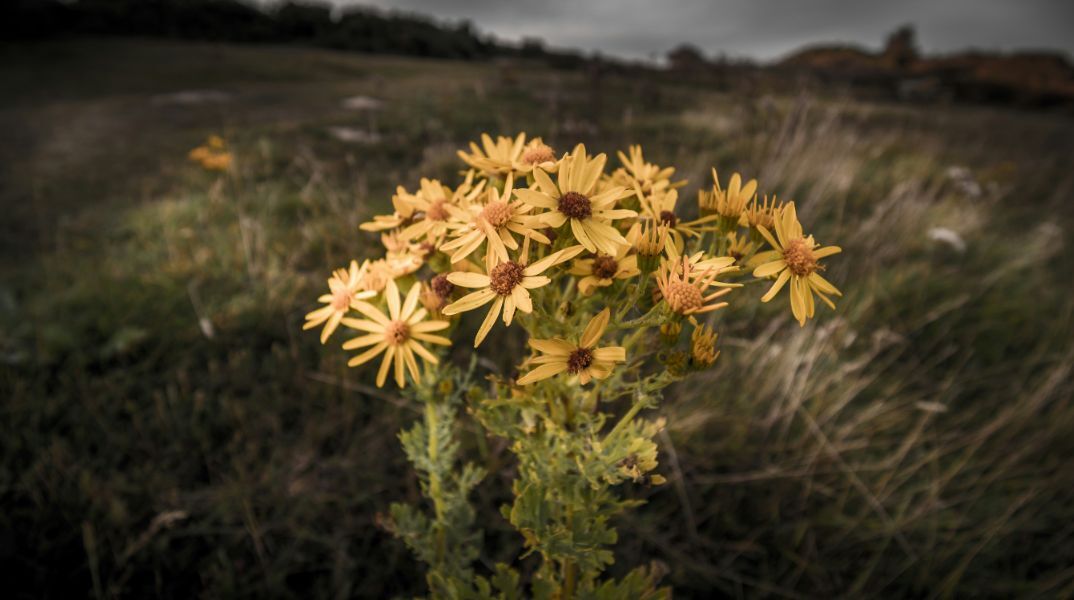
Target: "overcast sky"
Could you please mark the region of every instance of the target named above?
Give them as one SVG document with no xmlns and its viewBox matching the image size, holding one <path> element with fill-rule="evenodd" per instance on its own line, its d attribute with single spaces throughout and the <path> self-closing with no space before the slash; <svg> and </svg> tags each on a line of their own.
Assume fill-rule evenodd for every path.
<svg viewBox="0 0 1074 600">
<path fill-rule="evenodd" d="M 659 58 L 679 43 L 690 42 L 710 54 L 772 59 L 809 43 L 846 42 L 879 47 L 887 33 L 902 24 L 915 24 L 920 45 L 930 53 L 974 47 L 987 49 L 1054 48 L 1074 55 L 1074 0 L 529 0 L 329 0 L 335 5 L 360 4 L 419 12 L 446 20 L 470 19 L 481 31 L 514 41 L 526 36 L 540 37 L 553 46 L 593 50 L 630 58 Z"/>
</svg>

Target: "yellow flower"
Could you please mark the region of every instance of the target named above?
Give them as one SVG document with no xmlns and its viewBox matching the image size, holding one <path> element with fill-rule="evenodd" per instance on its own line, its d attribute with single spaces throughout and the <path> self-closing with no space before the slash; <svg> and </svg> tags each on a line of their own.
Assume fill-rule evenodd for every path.
<svg viewBox="0 0 1074 600">
<path fill-rule="evenodd" d="M 509 174 L 527 174 L 538 166 L 549 172 L 554 172 L 558 166 L 554 151 L 539 138 L 535 138 L 528 143 L 525 142 L 526 134 L 522 131 L 514 139 L 504 136 L 498 136 L 495 141 L 487 134 L 482 134 L 480 147 L 474 142 L 470 143 L 470 153 L 458 151 L 459 157 L 471 167 L 491 176 L 501 176 Z"/>
<path fill-rule="evenodd" d="M 614 208 L 615 203 L 626 194 L 624 188 L 617 186 L 597 194 L 593 194 L 607 158 L 602 154 L 592 158 L 587 157 L 585 147 L 579 144 L 572 153 L 563 159 L 558 172 L 558 181 L 554 182 L 542 169 L 534 169 L 536 188 L 516 190 L 516 195 L 524 202 L 532 206 L 551 210 L 540 215 L 541 220 L 550 227 L 559 228 L 569 220 L 574 238 L 588 250 L 595 253 L 615 254 L 619 247 L 628 243 L 619 231 L 610 224 L 612 220 L 637 216 L 634 211 Z"/>
<path fill-rule="evenodd" d="M 519 261 L 493 262 L 487 273 L 455 272 L 448 275 L 448 281 L 456 285 L 469 288 L 480 288 L 444 308 L 444 315 L 452 315 L 478 308 L 493 302 L 475 338 L 474 347 L 478 347 L 488 333 L 502 311 L 504 324 L 510 326 L 516 309 L 528 313 L 532 312 L 532 301 L 528 290 L 545 286 L 552 280 L 541 274 L 549 268 L 572 258 L 582 251 L 582 246 L 574 246 L 563 249 L 531 264 L 527 264 L 529 241 L 527 236 Z"/>
<path fill-rule="evenodd" d="M 415 195 L 410 193 L 402 186 L 397 186 L 396 192 L 392 198 L 394 212 L 390 215 L 375 215 L 372 221 L 364 223 L 359 226 L 363 231 L 383 231 L 397 228 L 411 223 L 414 219 L 418 209 L 416 203 Z"/>
<path fill-rule="evenodd" d="M 446 252 L 454 251 L 450 258 L 453 263 L 460 262 L 487 242 L 486 259 L 491 260 L 494 256 L 500 262 L 506 262 L 509 258 L 507 249 L 518 250 L 519 246 L 511 232 L 527 236 L 543 244 L 551 244 L 550 240 L 534 228 L 535 218 L 529 214 L 534 208 L 516 199 L 512 201 L 513 191 L 513 175 L 508 175 L 503 192 L 499 192 L 492 186 L 487 191 L 487 200 L 486 204 L 470 203 L 464 208 L 471 216 L 470 222 L 460 226 L 457 230 L 457 238 L 442 245 L 439 249 Z"/>
<path fill-rule="evenodd" d="M 751 241 L 747 235 L 739 236 L 737 232 L 731 232 L 727 235 L 728 245 L 725 255 L 735 260 L 735 264 L 740 265 L 748 264 L 743 260 L 752 255 L 757 249 L 757 244 Z"/>
<path fill-rule="evenodd" d="M 591 258 L 575 259 L 569 274 L 582 277 L 578 283 L 578 289 L 584 295 L 588 296 L 593 294 L 597 288 L 612 285 L 616 279 L 626 279 L 640 275 L 637 255 L 626 256 L 631 247 L 629 244 L 620 247 L 618 253 L 614 255 L 599 254 Z"/>
<path fill-rule="evenodd" d="M 763 202 L 759 202 L 755 196 L 752 201 L 744 213 L 745 223 L 748 227 L 754 228 L 763 227 L 770 230 L 773 228 L 774 220 L 775 216 L 779 213 L 781 205 L 774 194 L 771 199 L 765 194 Z"/>
<path fill-rule="evenodd" d="M 699 192 L 699 208 L 703 214 L 717 214 L 722 217 L 721 222 L 732 226 L 737 226 L 739 218 L 744 212 L 748 202 L 754 197 L 758 182 L 753 178 L 743 186 L 738 172 L 733 174 L 726 190 L 721 188 L 716 170 L 713 168 L 712 172 L 714 181 L 712 193 Z"/>
<path fill-rule="evenodd" d="M 361 287 L 369 266 L 368 260 L 359 268 L 357 262 L 352 259 L 349 269 L 337 269 L 328 281 L 328 285 L 331 293 L 319 297 L 318 301 L 326 305 L 306 315 L 303 329 L 307 330 L 325 324 L 320 337 L 322 344 L 326 342 L 329 337 L 336 329 L 354 300 L 369 298 L 375 296 L 377 292 L 373 291 L 361 291 Z"/>
<path fill-rule="evenodd" d="M 655 164 L 645 161 L 641 145 L 630 145 L 629 150 L 629 157 L 621 151 L 616 152 L 623 167 L 614 172 L 612 178 L 616 183 L 628 188 L 636 188 L 640 190 L 639 196 L 657 191 L 665 191 L 670 188 L 678 188 L 686 184 L 685 179 L 674 183 L 670 181 L 675 171 L 674 167 L 662 168 Z"/>
<path fill-rule="evenodd" d="M 715 349 L 715 344 L 718 334 L 714 333 L 710 326 L 703 324 L 699 324 L 694 329 L 691 336 L 691 358 L 693 363 L 700 367 L 707 367 L 712 365 L 721 353 Z"/>
<path fill-rule="evenodd" d="M 715 280 L 721 269 L 714 266 L 718 262 L 711 262 L 701 269 L 695 268 L 695 264 L 705 264 L 705 261 L 698 260 L 693 262 L 691 257 L 677 257 L 663 262 L 656 275 L 658 289 L 664 300 L 672 311 L 681 315 L 691 315 L 713 311 L 727 306 L 727 302 L 709 304 L 714 300 L 730 292 L 730 284 L 724 284 Z M 714 285 L 727 286 L 710 294 L 705 294 L 708 288 Z M 709 259 L 713 261 L 718 261 L 722 259 Z"/>
<path fill-rule="evenodd" d="M 199 163 L 202 167 L 208 170 L 221 171 L 225 171 L 229 169 L 233 161 L 232 153 L 226 151 L 226 145 L 223 139 L 216 135 L 212 135 L 208 138 L 206 143 L 193 149 L 189 152 L 188 157 L 191 161 Z"/>
<path fill-rule="evenodd" d="M 790 298 L 792 313 L 802 327 L 807 319 L 814 316 L 814 293 L 832 309 L 836 307 L 828 295 L 841 296 L 841 292 L 817 272 L 823 269 L 818 260 L 841 252 L 841 248 L 835 246 L 819 247 L 812 236 L 804 237 L 802 227 L 797 218 L 794 203 L 790 202 L 782 209 L 774 221 L 776 238 L 763 226 L 757 229 L 774 249 L 757 255 L 756 262 L 760 264 L 752 274 L 759 278 L 777 276 L 776 281 L 762 298 L 762 302 L 768 302 L 790 281 Z"/>
<path fill-rule="evenodd" d="M 445 329 L 450 325 L 447 321 L 425 320 L 428 311 L 417 307 L 421 287 L 416 284 L 412 286 L 404 301 L 400 302 L 400 291 L 393 281 L 389 281 L 385 293 L 389 314 L 385 315 L 379 308 L 363 301 L 355 301 L 353 307 L 369 319 L 344 318 L 342 322 L 345 326 L 369 333 L 344 342 L 343 349 L 350 350 L 371 346 L 373 347 L 347 361 L 349 366 L 359 366 L 384 352 L 384 357 L 377 375 L 376 385 L 381 388 L 393 363 L 395 383 L 401 388 L 406 384 L 404 370 L 409 372 L 411 379 L 416 383 L 421 376 L 415 355 L 419 356 L 428 364 L 438 364 L 438 358 L 419 342 L 449 346 L 451 342 L 447 338 L 430 333 Z"/>
<path fill-rule="evenodd" d="M 667 247 L 667 243 L 669 228 L 667 224 L 650 220 L 639 220 L 633 224 L 626 236 L 632 247 L 638 254 L 644 257 L 655 257 L 661 255 Z"/>
<path fill-rule="evenodd" d="M 685 236 L 696 237 L 701 237 L 704 231 L 712 231 L 711 225 L 708 229 L 700 227 L 717 219 L 718 215 L 708 215 L 692 221 L 680 221 L 675 212 L 679 192 L 675 189 L 655 190 L 645 196 L 639 188 L 635 188 L 635 192 L 641 200 L 642 214 L 649 219 L 667 226 L 669 235 L 668 243 L 673 244 L 675 249 L 680 252 L 685 244 Z"/>
<path fill-rule="evenodd" d="M 417 210 L 415 222 L 405 227 L 400 235 L 407 239 L 419 239 L 424 238 L 430 243 L 438 245 L 451 227 L 453 222 L 466 221 L 468 215 L 459 205 L 461 201 L 472 201 L 482 190 L 485 182 L 480 182 L 475 188 L 472 184 L 472 172 L 466 181 L 454 191 L 437 180 L 422 178 L 420 183 L 421 189 L 414 197 L 414 205 Z"/>
<path fill-rule="evenodd" d="M 530 346 L 543 354 L 528 361 L 538 366 L 517 381 L 518 385 L 527 385 L 556 375 L 565 371 L 571 375 L 576 375 L 581 384 L 587 384 L 593 379 L 605 379 L 610 375 L 616 363 L 626 362 L 626 349 L 620 346 L 595 347 L 608 324 L 610 317 L 610 309 L 606 308 L 588 322 L 577 344 L 556 338 L 544 340 L 529 339 Z"/>
</svg>

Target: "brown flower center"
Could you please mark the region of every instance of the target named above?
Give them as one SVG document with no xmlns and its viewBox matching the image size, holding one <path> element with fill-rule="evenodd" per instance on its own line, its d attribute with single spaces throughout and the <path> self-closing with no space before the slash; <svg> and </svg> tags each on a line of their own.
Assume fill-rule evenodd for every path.
<svg viewBox="0 0 1074 600">
<path fill-rule="evenodd" d="M 410 331 L 406 322 L 400 320 L 396 320 L 390 322 L 385 328 L 384 332 L 385 338 L 390 344 L 398 345 L 406 342 L 409 338 Z"/>
<path fill-rule="evenodd" d="M 449 218 L 450 214 L 445 206 L 446 202 L 443 200 L 437 200 L 431 203 L 426 213 L 426 218 L 435 221 L 443 221 Z"/>
<path fill-rule="evenodd" d="M 660 212 L 660 221 L 670 227 L 674 228 L 677 223 L 677 218 L 673 211 L 665 211 Z"/>
<path fill-rule="evenodd" d="M 804 240 L 799 238 L 791 241 L 784 247 L 783 254 L 783 258 L 792 274 L 799 276 L 807 276 L 817 269 L 817 263 L 812 251 L 808 246 Z"/>
<path fill-rule="evenodd" d="M 567 358 L 568 373 L 572 374 L 576 374 L 587 368 L 593 363 L 594 357 L 592 350 L 585 348 L 577 348 Z"/>
<path fill-rule="evenodd" d="M 501 227 L 507 224 L 512 218 L 512 210 L 508 203 L 501 201 L 497 201 L 488 203 L 482 210 L 481 217 L 494 227 Z"/>
<path fill-rule="evenodd" d="M 524 266 L 514 262 L 509 261 L 500 264 L 493 268 L 490 274 L 490 286 L 493 291 L 502 296 L 506 296 L 510 295 L 514 288 L 522 281 L 523 277 Z"/>
<path fill-rule="evenodd" d="M 349 306 L 351 299 L 351 293 L 345 289 L 341 289 L 333 294 L 332 307 L 336 310 L 344 310 Z"/>
<path fill-rule="evenodd" d="M 558 200 L 558 210 L 569 218 L 574 219 L 583 220 L 589 218 L 592 214 L 592 206 L 589 198 L 582 194 L 575 192 L 568 192 Z"/>
<path fill-rule="evenodd" d="M 442 300 L 448 299 L 454 291 L 455 287 L 447 278 L 446 274 L 438 274 L 430 280 L 430 287 L 436 295 L 438 297 Z"/>
<path fill-rule="evenodd" d="M 672 281 L 663 292 L 666 300 L 671 308 L 676 312 L 683 314 L 687 311 L 700 309 L 704 303 L 702 293 L 696 286 L 680 281 Z"/>
<path fill-rule="evenodd" d="M 614 277 L 618 271 L 618 263 L 612 256 L 600 255 L 593 259 L 592 268 L 592 274 L 599 279 L 610 279 Z"/>
<path fill-rule="evenodd" d="M 554 152 L 551 147 L 544 144 L 540 144 L 530 148 L 526 149 L 522 156 L 523 163 L 530 165 L 553 161 L 555 160 Z"/>
</svg>

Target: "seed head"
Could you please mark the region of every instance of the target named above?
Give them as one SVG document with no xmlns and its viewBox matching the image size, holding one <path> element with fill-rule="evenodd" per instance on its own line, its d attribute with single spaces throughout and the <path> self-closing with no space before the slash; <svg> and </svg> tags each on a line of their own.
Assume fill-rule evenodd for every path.
<svg viewBox="0 0 1074 600">
<path fill-rule="evenodd" d="M 538 144 L 526 149 L 522 156 L 522 162 L 528 165 L 538 164 L 555 160 L 555 155 L 553 149 L 547 145 L 543 144 Z"/>
<path fill-rule="evenodd" d="M 663 291 L 665 300 L 674 312 L 681 314 L 685 314 L 700 309 L 704 303 L 702 292 L 695 286 L 683 281 L 678 281 L 672 280 Z"/>
</svg>

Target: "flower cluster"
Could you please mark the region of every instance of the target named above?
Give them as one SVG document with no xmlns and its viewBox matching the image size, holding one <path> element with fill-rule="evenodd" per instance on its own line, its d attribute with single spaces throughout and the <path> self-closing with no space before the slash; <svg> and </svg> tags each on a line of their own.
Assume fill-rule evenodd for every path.
<svg viewBox="0 0 1074 600">
<path fill-rule="evenodd" d="M 822 260 L 840 251 L 804 234 L 794 203 L 757 195 L 758 182 L 733 174 L 724 188 L 714 170 L 711 190 L 699 191 L 697 206 L 682 206 L 674 168 L 649 163 L 638 145 L 618 154 L 620 166 L 609 172 L 606 154 L 593 154 L 581 144 L 560 155 L 540 138 L 484 136 L 458 154 L 467 168 L 458 185 L 423 178 L 413 192 L 400 185 L 391 199 L 393 212 L 372 217 L 360 229 L 379 234 L 385 254 L 334 271 L 320 307 L 306 315 L 305 329 L 320 328 L 323 343 L 341 328 L 357 332 L 342 343 L 354 367 L 380 359 L 375 380 L 378 387 L 390 379 L 424 404 L 423 420 L 399 436 L 434 511 L 430 517 L 412 505 L 396 504 L 382 525 L 405 541 L 428 566 L 432 597 L 488 597 L 492 582 L 474 574 L 470 567 L 477 555 L 473 513 L 465 497 L 480 478 L 477 466 L 454 467 L 453 422 L 462 403 L 485 432 L 507 439 L 516 459 L 513 503 L 501 511 L 543 562 L 533 580 L 540 597 L 656 597 L 657 575 L 640 569 L 616 584 L 614 595 L 599 577 L 612 559 L 612 517 L 635 504 L 615 491 L 618 485 L 660 485 L 655 437 L 664 425 L 662 419 L 644 420 L 638 412 L 656 406 L 663 389 L 685 376 L 713 367 L 720 353 L 715 325 L 721 310 L 740 302 L 749 283 L 771 284 L 760 300 L 767 303 L 788 286 L 792 315 L 802 325 L 815 314 L 815 297 L 832 308 L 839 292 L 823 275 Z M 437 354 L 455 341 L 461 346 L 495 346 L 484 365 L 516 364 L 518 369 L 490 375 L 484 389 Z M 518 574 L 506 565 L 496 565 L 502 597 L 518 597 Z"/>
<path fill-rule="evenodd" d="M 205 169 L 211 171 L 226 171 L 231 167 L 233 160 L 231 152 L 227 150 L 227 144 L 222 138 L 216 135 L 211 135 L 205 143 L 193 149 L 187 154 L 190 161 L 200 164 Z"/>
<path fill-rule="evenodd" d="M 521 134 L 513 138 L 484 136 L 458 155 L 469 168 L 456 188 L 434 179 L 423 179 L 413 193 L 400 185 L 392 198 L 393 211 L 362 224 L 362 230 L 381 233 L 385 256 L 337 271 L 329 281 L 329 293 L 319 299 L 326 305 L 307 315 L 306 328 L 322 326 L 321 340 L 326 342 L 340 324 L 366 333 L 345 343 L 345 349 L 373 346 L 350 362 L 357 366 L 384 352 L 385 357 L 376 383 L 382 385 L 393 360 L 397 385 L 421 378 L 415 355 L 431 363 L 436 359 L 421 342 L 442 344 L 444 338 L 428 335 L 428 331 L 453 328 L 458 315 L 488 307 L 472 341 L 479 347 L 498 321 L 510 327 L 518 314 L 534 315 L 536 294 L 568 301 L 573 288 L 587 300 L 608 289 L 602 308 L 649 288 L 651 305 L 665 319 L 687 318 L 698 328 L 696 317 L 728 306 L 727 295 L 738 285 L 724 279 L 741 276 L 749 266 L 755 278 L 775 280 L 761 300 L 767 302 L 789 283 L 791 311 L 801 325 L 814 314 L 814 296 L 834 308 L 832 298 L 841 294 L 823 275 L 820 260 L 840 251 L 836 246 L 821 247 L 801 229 L 794 203 L 758 198 L 756 180 L 746 182 L 735 172 L 724 189 L 714 168 L 712 189 L 698 192 L 697 218 L 687 218 L 678 201 L 683 181 L 671 181 L 676 170 L 647 162 L 639 145 L 617 154 L 622 166 L 608 173 L 606 154 L 591 154 L 582 144 L 559 156 L 544 141 Z M 216 137 L 190 154 L 205 163 L 223 156 L 223 141 Z M 535 349 L 555 358 L 572 345 L 562 340 L 532 341 Z M 606 374 L 610 364 L 596 358 L 598 368 L 561 369 L 571 374 L 586 373 L 581 382 Z M 398 307 L 400 290 L 406 291 L 406 303 Z M 567 364 L 536 361 L 543 367 Z M 772 249 L 757 253 L 763 242 Z M 520 384 L 530 383 L 534 377 L 522 377 Z M 346 318 L 357 312 L 366 319 Z"/>
</svg>

